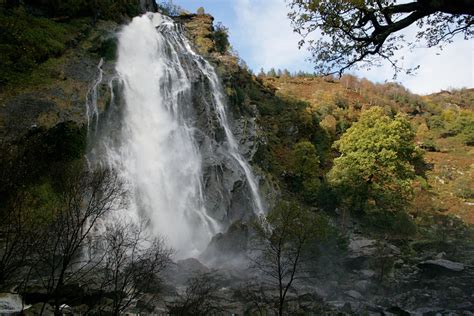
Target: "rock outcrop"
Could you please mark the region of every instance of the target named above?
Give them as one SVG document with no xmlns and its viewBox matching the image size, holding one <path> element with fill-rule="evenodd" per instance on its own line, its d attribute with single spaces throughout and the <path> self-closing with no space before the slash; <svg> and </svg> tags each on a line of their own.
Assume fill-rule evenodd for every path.
<svg viewBox="0 0 474 316">
<path fill-rule="evenodd" d="M 427 260 L 420 263 L 419 266 L 420 268 L 429 273 L 435 274 L 444 273 L 451 273 L 462 272 L 464 269 L 464 264 L 458 262 L 454 262 L 449 260 L 443 259 L 436 259 L 432 260 Z"/>
<path fill-rule="evenodd" d="M 158 8 L 157 5 L 156 1 L 152 0 L 140 0 L 140 8 L 141 12 L 156 12 Z"/>
</svg>

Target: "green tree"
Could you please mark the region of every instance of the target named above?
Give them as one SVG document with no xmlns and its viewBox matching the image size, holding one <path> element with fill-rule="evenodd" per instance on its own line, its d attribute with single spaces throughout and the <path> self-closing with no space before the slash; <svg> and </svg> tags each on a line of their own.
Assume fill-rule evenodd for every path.
<svg viewBox="0 0 474 316">
<path fill-rule="evenodd" d="M 277 75 L 277 73 L 275 69 L 273 68 L 271 68 L 267 73 L 267 77 L 276 77 Z"/>
<path fill-rule="evenodd" d="M 326 233 L 327 223 L 317 216 L 315 213 L 301 207 L 295 203 L 281 202 L 267 215 L 259 218 L 255 225 L 256 237 L 253 244 L 256 255 L 254 258 L 254 268 L 263 273 L 263 276 L 269 285 L 277 287 L 278 293 L 278 298 L 276 305 L 278 311 L 278 315 L 283 315 L 284 308 L 286 303 L 287 293 L 291 289 L 293 282 L 302 276 L 305 264 L 310 257 L 308 254 L 313 244 L 324 237 Z"/>
<path fill-rule="evenodd" d="M 474 113 L 470 111 L 466 110 L 462 110 L 458 113 L 454 112 L 455 118 L 451 120 L 452 121 L 447 123 L 446 130 L 443 134 L 447 136 L 458 136 L 464 144 L 471 146 L 474 145 Z"/>
<path fill-rule="evenodd" d="M 448 43 L 458 34 L 462 35 L 465 39 L 473 38 L 474 18 L 474 0 L 413 0 L 408 2 L 392 0 L 289 0 L 291 11 L 289 15 L 292 20 L 295 31 L 303 36 L 300 46 L 307 44 L 311 52 L 318 71 L 325 74 L 337 73 L 341 75 L 346 70 L 356 65 L 370 66 L 376 65 L 382 60 L 388 60 L 396 72 L 401 69 L 397 60 L 396 52 L 404 46 L 403 35 L 398 32 L 414 24 L 419 27 L 415 41 L 410 47 L 419 46 L 419 41 L 424 41 L 428 47 L 432 47 Z M 325 36 L 318 36 L 318 40 L 310 37 L 311 33 L 320 32 Z"/>
<path fill-rule="evenodd" d="M 319 166 L 320 162 L 316 148 L 310 141 L 301 141 L 294 146 L 292 154 L 293 154 L 292 169 L 295 179 L 293 187 L 294 191 L 301 192 L 304 198 L 308 202 L 314 202 L 317 198 L 320 182 L 319 180 L 320 170 Z"/>
<path fill-rule="evenodd" d="M 81 0 L 24 0 L 23 3 L 34 6 L 39 6 L 53 16 L 66 16 L 70 17 L 87 16 L 91 16 L 95 19 L 110 19 L 122 22 L 125 16 L 133 17 L 141 12 L 148 11 L 156 11 L 158 7 L 155 1 L 149 0 Z"/>
<path fill-rule="evenodd" d="M 205 14 L 205 10 L 204 7 L 199 7 L 197 10 L 197 14 L 199 15 L 203 15 Z"/>
<path fill-rule="evenodd" d="M 329 182 L 336 187 L 346 204 L 346 208 L 361 211 L 373 209 L 379 210 L 383 209 L 393 211 L 404 208 L 411 195 L 411 182 L 415 175 L 414 164 L 420 157 L 414 145 L 414 133 L 408 120 L 399 114 L 393 119 L 384 113 L 383 109 L 379 107 L 374 107 L 362 112 L 358 122 L 354 123 L 333 146 L 342 154 L 334 160 L 334 164 L 328 175 Z"/>
<path fill-rule="evenodd" d="M 227 28 L 220 22 L 218 22 L 214 28 L 213 38 L 214 40 L 216 49 L 219 53 L 224 54 L 229 50 L 230 44 L 228 38 L 228 28 Z"/>
</svg>

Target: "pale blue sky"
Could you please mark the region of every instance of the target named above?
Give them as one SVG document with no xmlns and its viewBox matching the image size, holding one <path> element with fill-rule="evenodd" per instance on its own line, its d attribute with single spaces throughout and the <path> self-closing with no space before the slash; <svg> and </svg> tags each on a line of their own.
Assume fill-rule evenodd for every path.
<svg viewBox="0 0 474 316">
<path fill-rule="evenodd" d="M 229 28 L 231 45 L 254 72 L 258 72 L 261 67 L 267 70 L 272 67 L 296 71 L 301 70 L 312 71 L 312 63 L 305 61 L 309 54 L 304 49 L 299 50 L 297 44 L 300 38 L 297 34 L 293 33 L 287 15 L 288 9 L 284 0 L 174 0 L 174 3 L 191 12 L 196 12 L 197 8 L 202 6 L 209 13 L 215 17 L 215 22 L 221 22 Z M 474 40 L 467 41 L 458 36 L 452 44 L 445 46 L 443 50 L 436 48 L 418 48 L 411 52 L 407 51 L 402 52 L 406 65 L 422 64 L 415 76 L 399 75 L 397 80 L 414 92 L 424 94 L 450 88 L 474 87 Z M 356 75 L 366 77 L 371 80 L 381 82 L 392 79 L 393 72 L 387 64 L 381 67 L 370 70 L 355 71 Z M 415 27 L 406 31 L 407 37 L 414 33 Z"/>
</svg>

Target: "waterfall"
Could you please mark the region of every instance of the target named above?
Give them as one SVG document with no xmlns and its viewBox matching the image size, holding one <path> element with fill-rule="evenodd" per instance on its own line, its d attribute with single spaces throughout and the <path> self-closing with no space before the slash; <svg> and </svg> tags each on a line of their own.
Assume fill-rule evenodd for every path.
<svg viewBox="0 0 474 316">
<path fill-rule="evenodd" d="M 116 65 L 117 79 L 121 87 L 121 105 L 120 124 L 111 124 L 106 130 L 99 159 L 116 168 L 126 180 L 131 192 L 130 202 L 124 212 L 129 214 L 131 219 L 143 216 L 148 219 L 152 231 L 163 236 L 178 253 L 178 257 L 195 256 L 204 250 L 213 236 L 229 225 L 225 217 L 217 218 L 206 206 L 206 202 L 214 192 L 209 193 L 210 188 L 205 188 L 203 164 L 206 158 L 206 169 L 212 160 L 224 161 L 216 169 L 232 169 L 234 174 L 241 174 L 248 186 L 254 214 L 263 214 L 263 208 L 256 180 L 249 165 L 240 153 L 238 144 L 232 133 L 226 113 L 223 91 L 215 70 L 206 60 L 194 52 L 183 33 L 182 27 L 169 18 L 156 13 L 149 13 L 136 18 L 119 33 L 118 58 Z M 220 208 L 229 208 L 229 201 L 221 203 Z M 113 103 L 120 98 L 113 93 Z M 99 64 L 100 76 L 98 80 L 102 81 L 102 71 Z M 196 109 L 196 103 L 201 105 L 200 111 Z M 207 153 L 203 159 L 203 150 Z M 218 136 L 223 130 L 223 137 Z"/>
<path fill-rule="evenodd" d="M 89 90 L 86 96 L 86 114 L 88 130 L 96 131 L 98 126 L 99 116 L 99 111 L 97 101 L 99 97 L 99 86 L 103 79 L 103 72 L 102 67 L 104 60 L 101 58 L 99 63 L 97 67 L 99 75 Z M 92 122 L 94 122 L 94 126 L 90 126 Z"/>
<path fill-rule="evenodd" d="M 233 158 L 236 160 L 244 172 L 247 180 L 250 186 L 255 208 L 258 215 L 262 215 L 264 211 L 261 199 L 258 190 L 258 186 L 250 168 L 250 167 L 246 161 L 241 155 L 239 151 L 238 145 L 230 129 L 224 105 L 225 103 L 225 99 L 222 93 L 222 87 L 221 87 L 216 73 L 210 64 L 204 58 L 198 58 L 200 62 L 198 65 L 200 66 L 200 70 L 208 77 L 211 83 L 212 92 L 214 99 L 215 108 L 220 122 L 225 132 L 228 143 L 228 149 Z M 188 45 L 188 49 L 192 52 L 192 51 Z"/>
</svg>

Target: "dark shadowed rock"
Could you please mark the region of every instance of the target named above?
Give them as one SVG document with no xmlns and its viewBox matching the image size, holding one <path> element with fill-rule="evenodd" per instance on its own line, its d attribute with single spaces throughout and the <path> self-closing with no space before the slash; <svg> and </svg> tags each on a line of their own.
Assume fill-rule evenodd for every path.
<svg viewBox="0 0 474 316">
<path fill-rule="evenodd" d="M 360 276 L 362 276 L 364 278 L 371 278 L 375 276 L 376 275 L 375 271 L 371 270 L 361 270 L 360 272 Z"/>
<path fill-rule="evenodd" d="M 185 284 L 188 279 L 200 274 L 207 273 L 210 271 L 208 267 L 201 263 L 198 259 L 192 258 L 187 258 L 189 259 L 180 260 L 175 263 L 171 265 L 166 269 L 164 273 L 163 278 L 171 287 L 174 287 Z"/>
<path fill-rule="evenodd" d="M 427 260 L 423 262 L 421 262 L 418 266 L 424 270 L 422 271 L 435 273 L 452 272 L 460 272 L 464 270 L 464 265 L 461 263 L 455 262 L 445 259 L 436 259 L 432 260 Z"/>
<path fill-rule="evenodd" d="M 370 239 L 360 236 L 353 236 L 350 240 L 349 247 L 348 245 L 349 254 L 345 260 L 345 264 L 348 268 L 353 269 L 362 269 L 367 268 L 368 262 L 376 251 L 376 240 Z"/>
<path fill-rule="evenodd" d="M 140 8 L 141 12 L 156 12 L 157 10 L 157 3 L 153 0 L 140 0 Z"/>
<path fill-rule="evenodd" d="M 97 77 L 97 66 L 99 62 L 98 60 L 94 60 L 90 58 L 85 56 L 79 57 L 71 63 L 67 63 L 64 67 L 64 78 L 67 78 L 77 82 L 83 82 L 87 84 L 92 84 L 93 80 Z"/>
<path fill-rule="evenodd" d="M 357 290 L 363 292 L 367 291 L 368 287 L 370 286 L 370 282 L 366 280 L 362 280 L 355 282 L 355 284 L 354 285 Z"/>
<path fill-rule="evenodd" d="M 42 116 L 52 115 L 54 117 L 59 117 L 59 111 L 56 104 L 52 101 L 44 98 L 35 93 L 26 93 L 28 94 L 19 95 L 11 99 L 2 107 L 0 107 L 0 116 L 4 123 L 6 129 L 9 134 L 12 133 L 16 136 L 21 136 L 30 129 L 39 126 L 39 121 Z"/>
<path fill-rule="evenodd" d="M 207 261 L 211 261 L 216 263 L 225 262 L 230 258 L 235 259 L 246 254 L 250 234 L 248 225 L 242 221 L 237 221 L 230 226 L 227 232 L 218 234 L 213 237 L 207 248 L 201 256 L 203 258 Z"/>
<path fill-rule="evenodd" d="M 187 273 L 205 273 L 209 271 L 209 269 L 203 264 L 198 260 L 194 258 L 187 258 L 189 259 L 180 260 L 177 262 L 177 266 L 180 271 Z"/>
<path fill-rule="evenodd" d="M 363 298 L 363 296 L 358 292 L 354 290 L 350 290 L 344 293 L 346 294 L 346 295 L 351 298 L 357 300 L 362 300 Z"/>
<path fill-rule="evenodd" d="M 384 315 L 393 315 L 404 316 L 408 316 L 412 315 L 411 313 L 397 306 L 393 306 L 384 311 Z"/>
<path fill-rule="evenodd" d="M 351 239 L 349 245 L 350 256 L 353 257 L 365 256 L 369 256 L 373 254 L 375 251 L 375 247 L 376 241 L 372 239 L 370 239 L 360 236 L 356 236 Z"/>
</svg>

